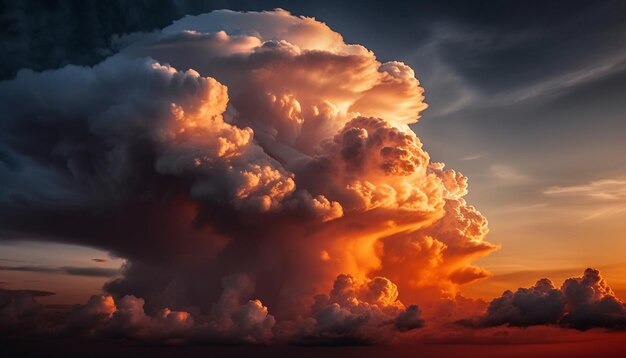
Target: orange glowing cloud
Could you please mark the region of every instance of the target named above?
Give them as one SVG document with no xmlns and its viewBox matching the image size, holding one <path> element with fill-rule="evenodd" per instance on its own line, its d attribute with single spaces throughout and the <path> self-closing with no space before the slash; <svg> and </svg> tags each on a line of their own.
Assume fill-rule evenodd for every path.
<svg viewBox="0 0 626 358">
<path fill-rule="evenodd" d="M 123 277 L 108 283 L 104 289 L 120 298 L 97 296 L 74 313 L 72 321 L 103 333 L 137 337 L 175 337 L 189 333 L 218 340 L 264 342 L 274 339 L 334 339 L 345 335 L 368 341 L 378 335 L 382 326 L 387 335 L 418 329 L 424 324 L 418 304 L 455 300 L 460 286 L 489 276 L 471 262 L 497 249 L 483 239 L 488 231 L 486 217 L 465 201 L 467 177 L 432 161 L 410 126 L 425 108 L 423 91 L 410 66 L 395 61 L 382 63 L 363 46 L 346 44 L 341 36 L 321 22 L 279 11 L 254 13 L 223 11 L 182 19 L 161 31 L 120 38 L 121 52 L 90 68 L 70 66 L 46 73 L 20 72 L 15 80 L 0 84 L 2 103 L 17 103 L 6 110 L 9 120 L 0 127 L 3 134 L 20 136 L 19 142 L 6 142 L 16 154 L 31 160 L 34 170 L 45 171 L 68 197 L 52 199 L 53 209 L 16 186 L 10 189 L 29 204 L 7 213 L 1 225 L 43 237 L 60 236 L 79 243 L 104 248 L 128 260 Z M 50 127 L 76 128 L 65 133 L 44 130 Z"/>
</svg>

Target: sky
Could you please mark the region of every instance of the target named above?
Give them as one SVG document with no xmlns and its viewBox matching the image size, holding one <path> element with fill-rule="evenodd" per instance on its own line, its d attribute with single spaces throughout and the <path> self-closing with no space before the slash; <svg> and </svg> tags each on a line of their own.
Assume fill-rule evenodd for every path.
<svg viewBox="0 0 626 358">
<path fill-rule="evenodd" d="M 416 338 L 428 341 L 451 341 L 443 315 L 458 323 L 452 331 L 479 341 L 503 325 L 534 328 L 538 333 L 510 333 L 513 341 L 541 335 L 544 324 L 556 338 L 575 334 L 567 329 L 624 328 L 626 311 L 619 298 L 626 297 L 626 141 L 621 137 L 626 130 L 626 5 L 616 1 L 532 1 L 524 2 L 490 1 L 384 2 L 198 1 L 22 2 L 2 1 L 0 46 L 7 57 L 0 66 L 0 96 L 5 119 L 0 127 L 0 289 L 11 303 L 28 291 L 47 305 L 85 304 L 70 313 L 94 335 L 125 332 L 122 311 L 134 314 L 140 303 L 125 297 L 145 299 L 145 311 L 138 310 L 146 334 L 135 339 L 155 339 L 154 330 L 196 340 L 202 325 L 210 326 L 209 341 L 369 342 L 371 335 L 390 341 Z M 398 334 L 355 323 L 365 313 L 371 323 L 393 321 Z M 93 323 L 93 311 L 112 309 L 107 297 L 114 301 L 111 321 Z M 277 7 L 287 11 L 244 16 L 212 10 L 271 11 Z M 317 293 L 311 316 L 292 302 L 310 302 Z M 538 318 L 530 312 L 538 303 L 547 308 Z M 166 304 L 175 314 L 154 315 Z M 549 286 L 535 282 L 543 277 L 553 280 Z M 233 317 L 256 317 L 255 323 Z M 346 300 L 345 289 L 357 295 Z"/>
</svg>

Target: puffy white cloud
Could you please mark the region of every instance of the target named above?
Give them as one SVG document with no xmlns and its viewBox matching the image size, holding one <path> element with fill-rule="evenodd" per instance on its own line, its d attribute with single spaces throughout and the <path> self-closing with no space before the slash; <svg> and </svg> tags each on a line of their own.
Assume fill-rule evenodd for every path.
<svg viewBox="0 0 626 358">
<path fill-rule="evenodd" d="M 183 31 L 196 31 L 202 33 L 218 33 L 222 31 L 232 35 L 245 35 L 258 38 L 261 42 L 285 40 L 303 50 L 316 50 L 334 52 L 359 54 L 368 51 L 357 45 L 346 45 L 341 35 L 333 31 L 326 25 L 310 17 L 298 16 L 293 16 L 287 11 L 280 9 L 274 11 L 252 12 L 238 12 L 227 10 L 219 10 L 196 16 L 187 15 L 161 31 L 165 34 L 178 34 Z"/>
</svg>

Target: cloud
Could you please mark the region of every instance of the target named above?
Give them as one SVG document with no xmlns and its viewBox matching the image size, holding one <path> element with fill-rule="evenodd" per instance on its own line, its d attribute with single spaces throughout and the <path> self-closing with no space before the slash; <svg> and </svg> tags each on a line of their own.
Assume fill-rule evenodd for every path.
<svg viewBox="0 0 626 358">
<path fill-rule="evenodd" d="M 283 11 L 237 13 L 225 10 L 181 19 L 161 31 L 131 34 L 115 39 L 120 52 L 91 67 L 69 66 L 39 73 L 24 69 L 13 80 L 0 82 L 0 108 L 8 119 L 0 123 L 0 187 L 0 238 L 24 237 L 98 247 L 126 260 L 120 276 L 105 284 L 103 297 L 95 298 L 74 316 L 78 326 L 92 333 L 141 339 L 176 339 L 181 336 L 207 340 L 260 343 L 298 337 L 374 340 L 381 329 L 391 336 L 423 325 L 419 304 L 455 299 L 460 286 L 488 277 L 489 273 L 471 263 L 497 248 L 483 239 L 488 231 L 486 218 L 463 198 L 468 192 L 466 176 L 431 160 L 418 137 L 409 127 L 426 107 L 421 86 L 410 67 L 398 61 L 381 62 L 364 46 L 348 44 L 324 23 Z M 71 274 L 106 274 L 102 269 L 52 268 Z"/>
<path fill-rule="evenodd" d="M 592 181 L 586 184 L 566 186 L 553 186 L 543 191 L 544 194 L 554 196 L 569 196 L 587 198 L 600 201 L 610 201 L 626 199 L 626 179 L 618 178 L 606 179 Z"/>
<path fill-rule="evenodd" d="M 489 305 L 486 316 L 482 324 L 488 326 L 495 326 L 503 324 L 507 324 L 513 326 L 525 326 L 554 323 L 560 317 L 565 305 L 565 301 L 561 292 L 555 288 L 552 282 L 547 279 L 541 279 L 532 287 L 527 289 L 521 288 L 514 293 L 510 291 L 505 291 L 501 298 L 494 299 Z"/>
<path fill-rule="evenodd" d="M 233 276 L 223 279 L 224 290 L 209 315 L 197 312 L 176 311 L 164 308 L 149 313 L 144 309 L 145 301 L 132 295 L 116 298 L 107 294 L 92 296 L 87 303 L 74 306 L 65 318 L 53 320 L 47 319 L 43 312 L 43 307 L 35 301 L 33 291 L 11 291 L 12 301 L 1 307 L 0 315 L 2 326 L 10 334 L 20 333 L 18 328 L 27 327 L 44 335 L 62 337 L 90 337 L 131 339 L 150 342 L 206 342 L 259 343 L 269 342 L 273 335 L 272 331 L 275 321 L 260 301 L 247 299 L 253 290 L 250 280 L 244 276 Z"/>
<path fill-rule="evenodd" d="M 626 305 L 616 296 L 597 270 L 589 268 L 584 271 L 582 277 L 568 278 L 559 289 L 555 288 L 551 281 L 547 279 L 541 279 L 533 286 L 529 288 L 519 288 L 516 292 L 505 291 L 502 296 L 491 301 L 485 314 L 473 320 L 461 320 L 462 324 L 485 327 L 504 325 L 523 327 L 537 325 L 557 324 L 566 327 L 581 330 L 586 330 L 596 327 L 616 329 L 624 329 L 626 325 Z"/>
<path fill-rule="evenodd" d="M 492 175 L 496 178 L 500 180 L 503 185 L 518 185 L 527 183 L 531 180 L 527 175 L 520 173 L 515 169 L 508 166 L 502 165 L 492 165 L 489 170 Z"/>
<path fill-rule="evenodd" d="M 122 338 L 159 342 L 177 340 L 189 342 L 269 343 L 273 340 L 276 321 L 259 299 L 249 299 L 254 289 L 252 281 L 246 275 L 232 275 L 222 279 L 223 291 L 209 313 L 178 311 L 162 308 L 151 314 L 146 313 L 144 300 L 131 295 L 116 299 L 110 295 L 94 295 L 84 305 L 75 305 L 62 321 L 46 321 L 42 307 L 33 298 L 49 294 L 37 291 L 16 291 L 2 290 L 3 298 L 10 298 L 0 308 L 1 327 L 14 334 L 16 328 L 28 327 L 49 334 L 66 336 Z M 419 307 L 412 305 L 407 308 L 397 299 L 398 294 L 397 287 L 387 279 L 379 277 L 360 283 L 349 275 L 339 275 L 330 294 L 316 296 L 310 315 L 297 323 L 297 330 L 290 331 L 289 324 L 280 329 L 281 339 L 290 342 L 306 342 L 329 343 L 351 339 L 367 342 L 381 341 L 375 334 L 383 334 L 387 337 L 395 331 L 407 331 L 422 327 L 424 323 Z"/>
<path fill-rule="evenodd" d="M 554 186 L 544 189 L 543 194 L 550 198 L 556 205 L 561 206 L 566 203 L 576 214 L 586 220 L 594 219 L 622 212 L 626 209 L 626 180 L 622 177 L 609 178 L 596 180 L 581 184 L 565 186 Z"/>
<path fill-rule="evenodd" d="M 56 329 L 66 334 L 78 334 L 86 336 L 94 336 L 114 338 L 119 337 L 150 341 L 163 341 L 169 339 L 181 338 L 186 337 L 194 325 L 194 321 L 187 312 L 173 311 L 165 308 L 159 311 L 153 316 L 148 316 L 144 310 L 144 300 L 131 295 L 115 300 L 111 295 L 95 295 L 84 305 L 78 305 L 73 308 L 66 322 Z"/>
<path fill-rule="evenodd" d="M 272 328 L 275 324 L 275 318 L 268 313 L 268 308 L 258 299 L 251 300 L 249 297 L 255 289 L 252 282 L 246 275 L 232 275 L 222 280 L 224 289 L 215 305 L 212 308 L 211 319 L 208 323 L 208 336 L 215 335 L 223 340 L 232 341 L 236 341 L 241 340 L 248 343 L 257 343 L 268 342 L 273 336 Z"/>
<path fill-rule="evenodd" d="M 69 330 L 79 330 L 85 332 L 85 334 L 93 334 L 93 329 L 107 320 L 109 320 L 117 309 L 113 297 L 108 295 L 93 295 L 86 304 L 74 306 L 67 319 L 67 326 Z"/>
<path fill-rule="evenodd" d="M 315 301 L 311 308 L 311 316 L 299 325 L 299 331 L 295 333 L 299 340 L 310 343 L 357 342 L 371 343 L 387 341 L 396 331 L 404 332 L 423 327 L 424 323 L 420 308 L 416 305 L 404 306 L 398 299 L 398 289 L 396 285 L 384 277 L 375 277 L 364 282 L 360 282 L 350 275 L 341 274 L 337 277 L 329 294 L 322 294 L 315 297 Z"/>
<path fill-rule="evenodd" d="M 73 267 L 69 266 L 63 267 L 33 266 L 0 266 L 0 271 L 17 271 L 28 272 L 51 273 L 55 273 L 78 276 L 101 277 L 108 277 L 110 278 L 119 275 L 120 271 L 121 270 L 113 268 L 91 267 Z"/>
<path fill-rule="evenodd" d="M 29 334 L 36 333 L 44 320 L 43 313 L 43 308 L 36 302 L 35 297 L 41 297 L 53 295 L 53 293 L 43 291 L 25 290 L 12 290 L 0 289 L 0 332 L 7 335 L 16 334 Z"/>
<path fill-rule="evenodd" d="M 539 81 L 524 88 L 512 91 L 503 95 L 493 98 L 493 102 L 499 105 L 509 105 L 531 101 L 544 101 L 561 96 L 592 82 L 607 78 L 617 73 L 623 72 L 626 67 L 626 54 L 621 53 L 617 53 L 602 59 L 593 61 L 582 66 L 561 74 L 557 74 L 553 76 Z"/>
<path fill-rule="evenodd" d="M 0 293 L 5 297 L 10 297 L 8 298 L 15 297 L 21 295 L 30 295 L 34 297 L 42 297 L 54 295 L 55 293 L 50 292 L 46 291 L 34 290 L 18 290 L 0 289 Z"/>
<path fill-rule="evenodd" d="M 569 308 L 562 319 L 561 323 L 567 326 L 583 330 L 595 327 L 601 327 L 622 329 L 626 328 L 626 307 L 622 301 L 617 298 L 598 270 L 590 269 L 586 269 L 582 277 L 566 279 L 561 289 L 565 298 Z"/>
<path fill-rule="evenodd" d="M 579 14 L 584 11 L 585 16 L 573 16 L 556 22 L 552 20 L 556 14 L 563 14 L 562 8 L 536 8 L 530 3 L 523 11 L 530 12 L 510 20 L 523 22 L 513 26 L 505 26 L 499 21 L 491 22 L 498 17 L 478 20 L 452 16 L 431 19 L 424 37 L 417 47 L 405 56 L 408 63 L 415 64 L 433 100 L 431 116 L 445 117 L 470 112 L 483 113 L 513 106 L 522 109 L 530 104 L 536 106 L 582 90 L 585 86 L 609 79 L 626 70 L 626 53 L 618 46 L 605 46 L 603 33 L 589 30 L 591 24 L 600 21 L 620 32 L 621 22 L 609 20 L 616 10 L 610 7 L 582 9 L 585 5 L 581 4 L 575 11 Z M 574 50 L 574 45 L 564 40 L 575 36 L 586 37 L 587 51 Z M 576 54 L 568 58 L 562 57 L 563 53 Z M 590 56 L 594 53 L 602 53 L 602 56 Z M 497 8 L 491 9 L 496 13 L 502 10 Z M 543 34 L 547 32 L 552 33 L 548 38 Z M 517 71 L 509 71 L 514 66 Z"/>
<path fill-rule="evenodd" d="M 465 161 L 472 161 L 480 159 L 484 157 L 486 155 L 482 154 L 474 154 L 476 155 L 472 155 L 461 158 L 460 160 Z"/>
</svg>

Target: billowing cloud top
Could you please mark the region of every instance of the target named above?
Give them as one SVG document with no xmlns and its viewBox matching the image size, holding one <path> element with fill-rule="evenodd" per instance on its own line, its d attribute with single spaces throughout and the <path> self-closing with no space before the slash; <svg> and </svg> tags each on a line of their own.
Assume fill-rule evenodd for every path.
<svg viewBox="0 0 626 358">
<path fill-rule="evenodd" d="M 456 296 L 458 286 L 486 277 L 488 273 L 470 263 L 496 248 L 483 240 L 488 230 L 486 219 L 463 199 L 467 191 L 467 177 L 432 161 L 409 124 L 416 122 L 424 108 L 423 91 L 409 66 L 399 62 L 382 63 L 363 46 L 345 44 L 341 36 L 313 18 L 295 17 L 285 11 L 239 13 L 225 10 L 197 16 L 187 16 L 160 31 L 132 34 L 116 39 L 121 52 L 92 67 L 70 66 L 40 73 L 22 69 L 14 80 L 0 83 L 0 110 L 5 114 L 0 126 L 0 231 L 3 237 L 34 237 L 46 240 L 61 240 L 103 248 L 129 260 L 122 278 L 106 284 L 107 295 L 97 297 L 73 312 L 64 331 L 82 327 L 93 333 L 134 335 L 139 338 L 183 335 L 223 340 L 255 342 L 277 339 L 332 339 L 348 337 L 369 340 L 422 327 L 421 308 L 400 302 L 429 302 Z"/>
<path fill-rule="evenodd" d="M 535 325 L 554 324 L 581 330 L 585 330 L 596 327 L 619 329 L 626 329 L 626 306 L 613 292 L 598 270 L 589 268 L 584 271 L 583 276 L 566 279 L 560 290 L 556 288 L 550 280 L 544 278 L 539 280 L 532 288 L 520 288 L 515 292 L 506 290 L 502 296 L 491 301 L 485 315 L 475 320 L 467 320 L 460 322 L 471 325 L 488 326 L 506 325 L 523 327 Z"/>
</svg>

